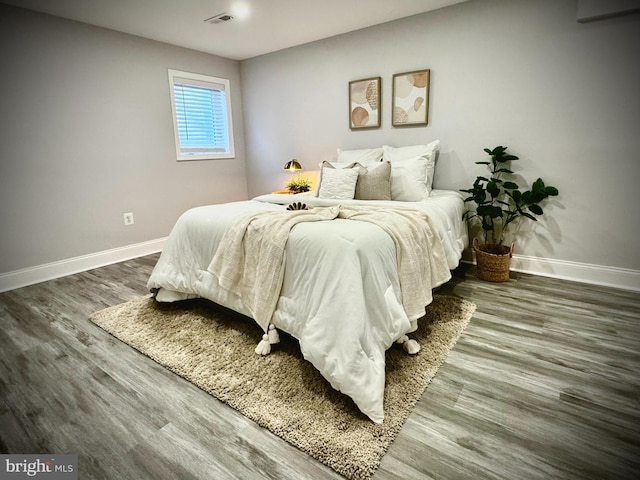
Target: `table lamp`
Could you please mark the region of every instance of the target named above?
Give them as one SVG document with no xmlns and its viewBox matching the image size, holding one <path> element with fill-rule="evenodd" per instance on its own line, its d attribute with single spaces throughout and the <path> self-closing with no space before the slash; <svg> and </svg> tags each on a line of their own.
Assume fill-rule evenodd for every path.
<svg viewBox="0 0 640 480">
<path fill-rule="evenodd" d="M 284 169 L 284 170 L 292 172 L 295 171 L 300 170 L 302 169 L 300 163 L 296 160 L 298 159 L 293 159 L 291 160 L 285 164 Z"/>
</svg>

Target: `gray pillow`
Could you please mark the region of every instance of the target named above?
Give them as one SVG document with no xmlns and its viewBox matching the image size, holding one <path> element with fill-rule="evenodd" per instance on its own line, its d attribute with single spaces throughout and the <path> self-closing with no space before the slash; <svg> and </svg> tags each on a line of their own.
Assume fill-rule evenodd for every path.
<svg viewBox="0 0 640 480">
<path fill-rule="evenodd" d="M 360 165 L 360 172 L 357 180 L 354 198 L 361 200 L 391 200 L 391 162 L 385 161 L 374 167 L 367 168 Z"/>
</svg>

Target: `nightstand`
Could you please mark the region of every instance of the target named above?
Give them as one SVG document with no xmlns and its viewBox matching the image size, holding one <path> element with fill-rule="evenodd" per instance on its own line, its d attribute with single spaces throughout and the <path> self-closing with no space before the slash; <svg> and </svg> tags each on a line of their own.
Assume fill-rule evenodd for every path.
<svg viewBox="0 0 640 480">
<path fill-rule="evenodd" d="M 278 191 L 273 191 L 272 194 L 293 194 L 293 192 L 289 190 L 276 190 Z"/>
</svg>

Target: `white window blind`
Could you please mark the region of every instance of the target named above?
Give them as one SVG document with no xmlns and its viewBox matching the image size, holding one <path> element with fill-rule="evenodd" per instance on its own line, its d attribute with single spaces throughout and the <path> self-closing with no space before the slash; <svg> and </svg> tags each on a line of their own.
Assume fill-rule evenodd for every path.
<svg viewBox="0 0 640 480">
<path fill-rule="evenodd" d="M 169 75 L 174 121 L 174 128 L 177 156 L 178 160 L 214 159 L 219 158 L 233 158 L 234 154 L 230 103 L 229 80 L 185 72 L 169 70 Z"/>
</svg>

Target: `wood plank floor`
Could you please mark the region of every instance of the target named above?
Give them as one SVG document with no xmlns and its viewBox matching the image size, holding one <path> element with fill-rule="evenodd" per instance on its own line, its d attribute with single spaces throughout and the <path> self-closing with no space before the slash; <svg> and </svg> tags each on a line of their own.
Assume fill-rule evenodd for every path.
<svg viewBox="0 0 640 480">
<path fill-rule="evenodd" d="M 460 271 L 440 292 L 467 298 L 478 305 L 476 314 L 384 458 L 375 479 L 629 479 L 640 476 L 640 294 L 589 285 L 514 273 L 508 283 L 492 284 L 478 280 L 472 267 Z M 153 255 L 0 294 L 0 453 L 78 453 L 81 479 L 329 479 L 341 477 L 194 386 L 115 339 L 88 321 L 92 312 L 146 294 L 145 283 L 158 257 Z"/>
</svg>

